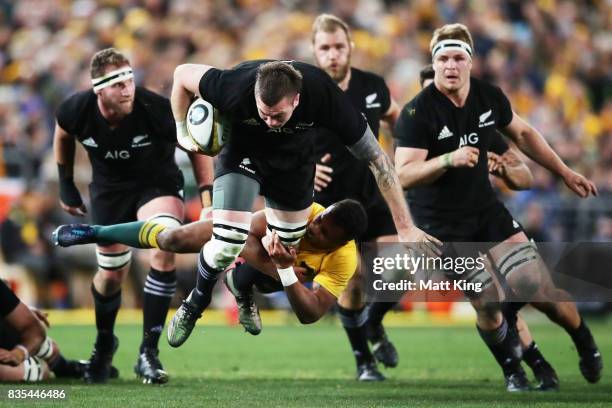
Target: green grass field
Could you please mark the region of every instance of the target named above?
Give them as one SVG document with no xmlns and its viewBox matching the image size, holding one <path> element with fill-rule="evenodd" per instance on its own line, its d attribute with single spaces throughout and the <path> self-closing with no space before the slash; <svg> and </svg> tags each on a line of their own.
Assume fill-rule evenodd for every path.
<svg viewBox="0 0 612 408">
<path fill-rule="evenodd" d="M 144 386 L 136 379 L 132 370 L 140 337 L 140 326 L 121 325 L 117 329 L 121 344 L 113 362 L 120 370 L 120 379 L 98 386 L 88 386 L 80 382 L 63 382 L 47 386 L 67 388 L 68 400 L 54 404 L 64 406 L 178 406 L 248 406 L 351 407 L 355 406 L 470 407 L 535 406 L 540 407 L 561 407 L 612 406 L 612 375 L 606 375 L 598 385 L 587 384 L 577 369 L 577 357 L 568 336 L 552 324 L 533 325 L 532 330 L 544 353 L 557 370 L 561 380 L 561 392 L 510 394 L 503 389 L 500 371 L 471 327 L 426 328 L 390 328 L 389 333 L 400 351 L 400 366 L 383 371 L 389 379 L 382 383 L 359 383 L 354 380 L 354 364 L 342 328 L 325 322 L 313 326 L 266 327 L 260 336 L 252 337 L 236 327 L 199 326 L 186 344 L 178 349 L 171 349 L 162 338 L 161 357 L 172 379 L 164 386 Z M 60 344 L 66 356 L 73 358 L 88 358 L 94 335 L 94 326 L 56 326 L 49 332 Z M 591 323 L 592 329 L 597 338 L 604 357 L 612 356 L 612 334 L 608 325 L 601 323 Z"/>
</svg>

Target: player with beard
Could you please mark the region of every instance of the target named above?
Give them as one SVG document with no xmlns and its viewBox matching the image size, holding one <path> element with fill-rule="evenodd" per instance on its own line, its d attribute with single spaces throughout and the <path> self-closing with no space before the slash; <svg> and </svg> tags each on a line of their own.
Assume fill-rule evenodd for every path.
<svg viewBox="0 0 612 408">
<path fill-rule="evenodd" d="M 313 25 L 311 41 L 314 58 L 317 65 L 328 73 L 357 109 L 365 115 L 374 134 L 378 139 L 381 122 L 392 130 L 399 115 L 399 106 L 393 99 L 383 78 L 373 73 L 361 70 L 351 66 L 351 57 L 354 46 L 348 25 L 338 17 L 328 14 L 322 14 L 317 17 Z M 397 236 L 389 211 L 376 187 L 376 181 L 365 164 L 357 160 L 325 129 L 318 129 L 315 149 L 318 159 L 315 177 L 315 200 L 326 206 L 346 196 L 362 203 L 368 215 L 368 229 L 357 241 L 362 242 L 397 242 Z M 361 276 L 359 268 L 338 300 L 338 307 L 340 319 L 348 337 L 356 360 L 358 381 L 384 380 L 384 376 L 377 370 L 375 357 L 387 367 L 395 367 L 398 363 L 398 354 L 393 344 L 389 341 L 382 325 L 374 326 L 367 334 L 364 326 L 368 312 L 362 300 Z M 368 343 L 368 333 L 373 346 L 371 353 Z"/>
<path fill-rule="evenodd" d="M 509 101 L 500 89 L 470 76 L 473 43 L 468 29 L 460 24 L 450 24 L 436 30 L 430 44 L 435 75 L 433 85 L 426 88 L 403 108 L 395 132 L 398 142 L 395 160 L 406 195 L 418 225 L 447 242 L 478 242 L 493 243 L 481 249 L 488 253 L 499 279 L 508 285 L 514 296 L 524 299 L 556 299 L 559 303 L 543 302 L 546 312 L 568 331 L 579 353 L 581 371 L 588 381 L 595 382 L 600 378 L 602 366 L 601 356 L 588 328 L 577 311 L 568 294 L 554 286 L 536 250 L 518 224 L 494 195 L 488 177 L 486 152 L 497 129 L 516 143 L 517 147 L 535 161 L 561 177 L 569 188 L 583 199 L 598 192 L 593 183 L 567 167 L 546 142 L 541 134 L 512 111 Z M 467 293 L 477 313 L 477 329 L 503 369 L 508 391 L 522 391 L 530 388 L 520 364 L 521 351 L 514 325 L 503 317 L 499 303 L 487 301 L 496 289 L 488 272 L 481 269 L 464 274 L 461 278 L 469 282 L 481 282 L 486 289 L 484 294 Z"/>
<path fill-rule="evenodd" d="M 59 172 L 60 199 L 62 208 L 72 215 L 83 216 L 87 211 L 73 178 L 73 165 L 75 153 L 75 140 L 79 141 L 87 152 L 93 169 L 90 193 L 93 222 L 103 225 L 153 218 L 174 226 L 180 225 L 184 216 L 183 189 L 183 177 L 175 161 L 176 135 L 170 104 L 167 99 L 148 90 L 135 86 L 133 70 L 127 58 L 115 49 L 110 48 L 97 52 L 91 60 L 92 89 L 77 93 L 63 102 L 58 110 L 54 138 L 54 150 Z M 119 344 L 113 329 L 121 301 L 121 284 L 129 268 L 131 253 L 124 245 L 97 245 L 98 271 L 94 277 L 91 289 L 94 300 L 97 335 L 92 355 L 85 374 L 86 382 L 105 383 L 110 376 L 112 358 Z M 135 369 L 136 374 L 146 383 L 164 383 L 169 379 L 159 359 L 158 342 L 176 285 L 174 254 L 153 249 L 150 254 L 151 268 L 145 282 L 143 302 L 143 337 Z M 200 187 L 204 206 L 210 206 L 210 186 L 212 182 L 212 159 L 200 155 L 190 154 L 197 182 Z"/>
</svg>

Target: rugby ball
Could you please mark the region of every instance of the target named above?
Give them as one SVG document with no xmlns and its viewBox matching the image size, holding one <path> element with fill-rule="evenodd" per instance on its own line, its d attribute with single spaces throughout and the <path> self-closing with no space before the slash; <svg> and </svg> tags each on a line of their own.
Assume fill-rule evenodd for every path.
<svg viewBox="0 0 612 408">
<path fill-rule="evenodd" d="M 215 120 L 216 112 L 212 105 L 200 97 L 193 101 L 188 110 L 187 117 L 187 130 L 194 144 L 197 148 L 199 153 L 210 156 L 215 156 L 220 152 L 224 144 L 221 132 L 218 125 Z"/>
</svg>

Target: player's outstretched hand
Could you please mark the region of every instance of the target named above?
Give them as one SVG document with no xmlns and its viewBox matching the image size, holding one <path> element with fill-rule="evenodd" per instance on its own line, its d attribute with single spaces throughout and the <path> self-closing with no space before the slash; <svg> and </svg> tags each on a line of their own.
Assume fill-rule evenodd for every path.
<svg viewBox="0 0 612 408">
<path fill-rule="evenodd" d="M 427 256 L 435 257 L 441 255 L 442 242 L 436 238 L 426 233 L 417 227 L 413 225 L 405 234 L 399 234 L 400 242 L 406 243 L 408 247 L 420 253 L 423 253 Z"/>
<path fill-rule="evenodd" d="M 315 191 L 319 192 L 326 188 L 332 180 L 331 175 L 334 169 L 324 164 L 327 163 L 331 160 L 331 155 L 327 152 L 316 165 L 314 184 Z"/>
<path fill-rule="evenodd" d="M 479 156 L 479 149 L 475 147 L 471 146 L 464 146 L 452 152 L 452 167 L 473 167 L 477 164 Z"/>
<path fill-rule="evenodd" d="M 74 216 L 83 216 L 87 213 L 87 209 L 84 203 L 79 206 L 71 206 L 67 205 L 61 201 L 60 202 L 61 208 L 65 211 Z"/>
<path fill-rule="evenodd" d="M 278 268 L 287 268 L 293 265 L 297 257 L 297 250 L 293 247 L 288 248 L 283 245 L 278 235 L 273 231 L 272 237 L 269 241 L 266 249 L 269 254 L 272 261 L 276 266 Z"/>
<path fill-rule="evenodd" d="M 582 175 L 576 172 L 569 170 L 563 177 L 565 184 L 576 194 L 582 198 L 586 198 L 590 195 L 598 196 L 597 188 L 594 183 Z"/>
</svg>

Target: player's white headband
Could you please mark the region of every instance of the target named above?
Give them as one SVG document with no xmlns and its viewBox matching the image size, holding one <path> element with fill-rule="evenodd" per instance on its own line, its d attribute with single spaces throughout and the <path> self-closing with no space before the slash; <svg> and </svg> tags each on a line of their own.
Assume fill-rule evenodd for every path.
<svg viewBox="0 0 612 408">
<path fill-rule="evenodd" d="M 94 92 L 96 92 L 102 89 L 112 85 L 118 82 L 124 81 L 130 79 L 134 77 L 133 71 L 131 67 L 125 67 L 110 72 L 100 77 L 92 79 L 92 83 Z"/>
<path fill-rule="evenodd" d="M 432 52 L 432 60 L 435 60 L 436 56 L 441 52 L 449 49 L 462 51 L 467 54 L 471 61 L 472 54 L 472 50 L 469 44 L 463 41 L 455 39 L 446 39 L 439 42 L 433 47 Z"/>
</svg>

